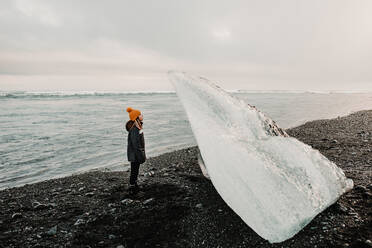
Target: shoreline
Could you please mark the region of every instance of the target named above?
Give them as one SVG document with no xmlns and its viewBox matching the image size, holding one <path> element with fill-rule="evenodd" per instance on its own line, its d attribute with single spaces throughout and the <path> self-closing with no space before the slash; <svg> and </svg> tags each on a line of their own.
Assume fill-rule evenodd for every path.
<svg viewBox="0 0 372 248">
<path fill-rule="evenodd" d="M 308 123 L 316 121 L 325 121 L 340 118 L 346 117 L 353 114 L 360 112 L 371 111 L 372 109 L 365 109 L 363 110 L 356 110 L 346 111 L 340 114 L 335 115 L 328 118 L 324 118 L 313 120 L 300 122 L 297 124 L 293 126 L 289 126 L 288 128 L 285 128 L 285 130 L 296 129 L 294 128 L 300 127 Z"/>
<path fill-rule="evenodd" d="M 372 231 L 369 227 L 372 223 L 372 110 L 363 110 L 341 117 L 310 121 L 299 126 L 287 129 L 288 134 L 313 147 L 344 170 L 346 176 L 354 180 L 354 188 L 316 217 L 301 231 L 292 238 L 282 243 L 272 244 L 261 238 L 251 229 L 228 207 L 215 190 L 211 182 L 202 175 L 197 160 L 198 146 L 193 146 L 165 153 L 148 159 L 140 168 L 139 182 L 144 188 L 135 196 L 127 194 L 127 184 L 129 177 L 129 171 L 89 171 L 68 176 L 0 190 L 0 247 L 49 247 L 53 246 L 74 247 L 119 247 L 215 247 L 360 247 L 372 247 Z"/>
</svg>

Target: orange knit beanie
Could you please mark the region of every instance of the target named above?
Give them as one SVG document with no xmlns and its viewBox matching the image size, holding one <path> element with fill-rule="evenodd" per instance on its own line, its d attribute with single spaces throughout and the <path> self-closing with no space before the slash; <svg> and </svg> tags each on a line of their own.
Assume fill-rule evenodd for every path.
<svg viewBox="0 0 372 248">
<path fill-rule="evenodd" d="M 139 110 L 133 109 L 130 107 L 129 108 L 128 106 L 127 111 L 129 113 L 129 117 L 131 121 L 132 120 L 134 121 L 140 114 L 141 116 L 141 112 Z"/>
</svg>

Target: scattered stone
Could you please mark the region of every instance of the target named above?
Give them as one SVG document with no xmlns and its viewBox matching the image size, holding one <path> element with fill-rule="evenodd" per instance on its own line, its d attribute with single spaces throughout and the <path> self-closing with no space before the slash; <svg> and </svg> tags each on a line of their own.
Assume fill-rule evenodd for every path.
<svg viewBox="0 0 372 248">
<path fill-rule="evenodd" d="M 109 238 L 111 240 L 116 238 L 116 236 L 112 234 L 111 234 L 110 233 Z"/>
<path fill-rule="evenodd" d="M 146 172 L 145 171 L 144 176 L 151 177 L 155 174 L 155 172 L 151 170 L 152 171 Z"/>
<path fill-rule="evenodd" d="M 203 207 L 204 206 L 200 203 L 198 203 L 198 205 L 197 203 L 195 207 L 199 209 L 202 209 Z"/>
<path fill-rule="evenodd" d="M 348 211 L 347 207 L 346 207 L 342 204 L 338 202 L 337 201 L 336 208 L 337 206 L 336 210 L 339 212 L 343 213 L 347 213 Z"/>
<path fill-rule="evenodd" d="M 123 204 L 127 205 L 133 203 L 133 200 L 128 198 L 124 199 L 120 202 Z"/>
<path fill-rule="evenodd" d="M 54 236 L 52 235 L 56 235 L 57 231 L 57 225 L 54 226 L 47 231 L 47 235 Z"/>
<path fill-rule="evenodd" d="M 372 194 L 369 192 L 364 192 L 363 195 L 363 197 L 369 199 L 367 198 L 372 198 Z"/>
<path fill-rule="evenodd" d="M 24 230 L 25 231 L 31 231 L 33 228 L 30 226 L 26 226 Z"/>
<path fill-rule="evenodd" d="M 365 243 L 368 247 L 372 247 L 372 241 L 370 240 L 366 240 Z"/>
<path fill-rule="evenodd" d="M 362 192 L 366 192 L 367 191 L 366 187 L 365 187 L 361 185 L 357 185 L 357 187 L 356 185 L 354 189 L 357 191 Z"/>
<path fill-rule="evenodd" d="M 43 204 L 37 201 L 36 201 L 32 203 L 32 205 L 35 210 L 39 210 L 48 208 L 49 207 L 45 204 Z"/>
<path fill-rule="evenodd" d="M 145 205 L 146 205 L 154 200 L 154 198 L 150 198 L 146 200 L 142 203 Z"/>
<path fill-rule="evenodd" d="M 15 219 L 23 217 L 22 216 L 22 214 L 20 213 L 15 213 L 12 215 L 12 219 Z"/>
<path fill-rule="evenodd" d="M 89 192 L 84 195 L 90 197 L 94 195 L 94 193 L 93 192 Z"/>
<path fill-rule="evenodd" d="M 372 190 L 372 184 L 370 184 L 366 187 L 370 190 Z"/>
<path fill-rule="evenodd" d="M 74 226 L 79 226 L 77 225 L 85 224 L 85 221 L 82 219 L 77 219 L 77 220 L 74 224 Z"/>
<path fill-rule="evenodd" d="M 123 245 L 119 245 L 115 248 L 124 248 L 124 246 Z"/>
</svg>

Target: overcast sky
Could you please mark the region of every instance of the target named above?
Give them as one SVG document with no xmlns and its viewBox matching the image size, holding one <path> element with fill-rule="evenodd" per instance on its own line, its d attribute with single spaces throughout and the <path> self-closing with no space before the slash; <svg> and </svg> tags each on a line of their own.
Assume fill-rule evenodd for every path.
<svg viewBox="0 0 372 248">
<path fill-rule="evenodd" d="M 166 76 L 167 70 L 180 70 L 207 77 L 226 89 L 271 90 L 372 90 L 372 0 L 276 0 L 212 1 L 138 0 L 125 1 L 27 0 L 0 0 L 0 90 L 109 90 L 173 90 Z"/>
</svg>

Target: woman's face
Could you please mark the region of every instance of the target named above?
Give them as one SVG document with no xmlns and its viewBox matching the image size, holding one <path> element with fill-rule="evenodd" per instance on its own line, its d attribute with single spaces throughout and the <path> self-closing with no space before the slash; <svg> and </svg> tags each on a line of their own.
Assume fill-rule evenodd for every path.
<svg viewBox="0 0 372 248">
<path fill-rule="evenodd" d="M 143 114 L 139 115 L 139 120 L 142 121 L 143 121 L 143 115 L 141 115 Z"/>
</svg>

